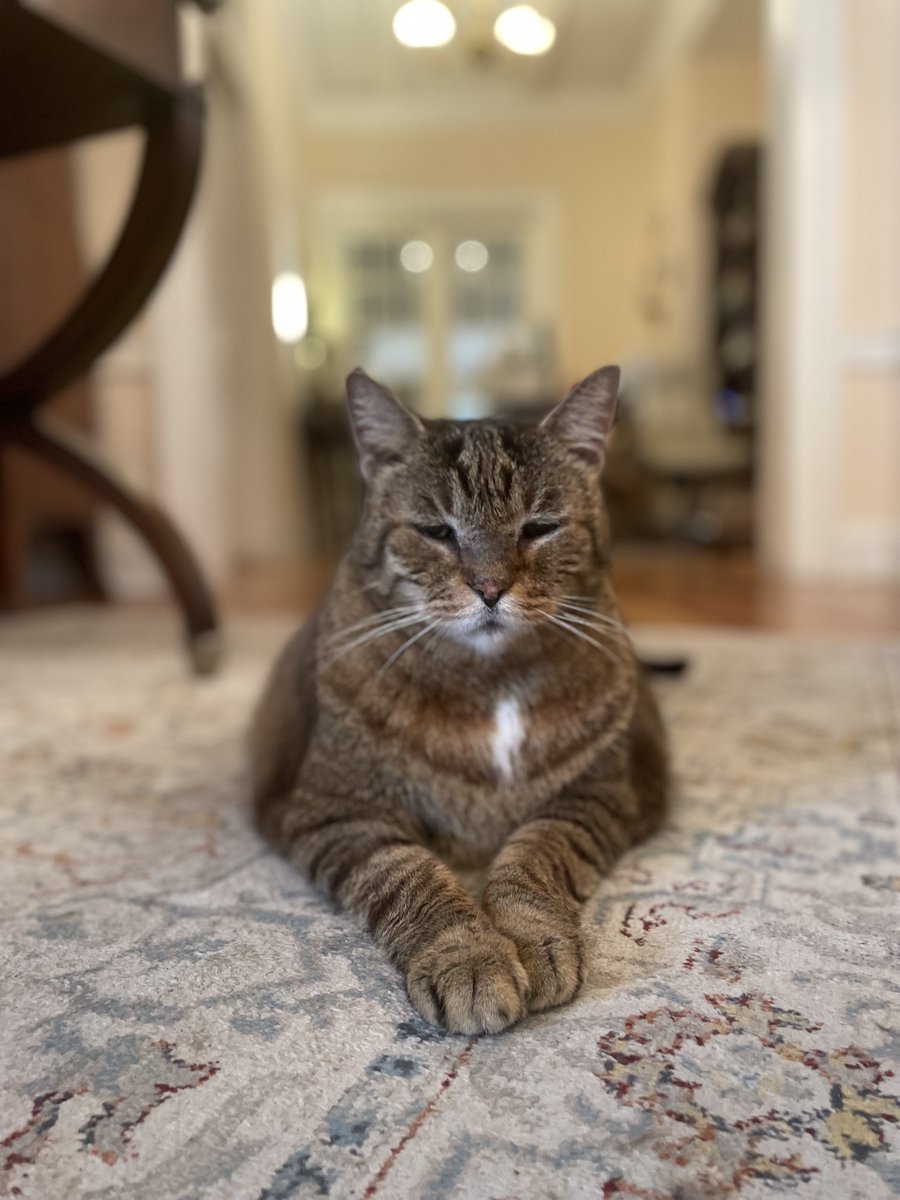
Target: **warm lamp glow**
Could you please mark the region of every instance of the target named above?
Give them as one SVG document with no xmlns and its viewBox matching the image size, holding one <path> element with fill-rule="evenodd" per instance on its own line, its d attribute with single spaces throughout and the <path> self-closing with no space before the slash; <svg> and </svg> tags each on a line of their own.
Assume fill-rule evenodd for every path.
<svg viewBox="0 0 900 1200">
<path fill-rule="evenodd" d="M 395 14 L 393 21 L 393 32 L 398 41 L 405 46 L 415 48 L 425 48 L 442 46 L 451 41 L 456 31 L 456 22 L 450 9 L 440 0 L 408 0 Z"/>
<path fill-rule="evenodd" d="M 293 345 L 302 340 L 308 330 L 308 305 L 306 289 L 302 278 L 295 273 L 287 272 L 279 275 L 272 285 L 271 303 L 273 328 L 279 341 L 287 345 Z"/>
<path fill-rule="evenodd" d="M 489 260 L 489 253 L 486 246 L 482 242 L 475 240 L 462 241 L 456 248 L 454 255 L 456 264 L 461 270 L 471 273 L 475 273 L 485 268 Z"/>
<path fill-rule="evenodd" d="M 406 271 L 416 274 L 423 273 L 431 267 L 434 260 L 434 252 L 432 248 L 426 241 L 414 240 L 404 244 L 400 251 L 399 257 L 401 264 Z"/>
<path fill-rule="evenodd" d="M 497 19 L 494 26 L 494 36 L 504 47 L 517 54 L 529 56 L 537 56 L 546 53 L 554 44 L 556 37 L 556 29 L 554 23 L 548 18 L 544 17 L 530 5 L 516 5 L 502 12 Z"/>
</svg>

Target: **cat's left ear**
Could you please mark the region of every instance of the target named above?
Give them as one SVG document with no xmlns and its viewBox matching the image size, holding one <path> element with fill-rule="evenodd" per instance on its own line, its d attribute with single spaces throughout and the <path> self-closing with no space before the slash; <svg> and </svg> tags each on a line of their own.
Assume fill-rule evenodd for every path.
<svg viewBox="0 0 900 1200">
<path fill-rule="evenodd" d="M 599 470 L 604 463 L 608 439 L 616 418 L 620 370 L 617 366 L 607 366 L 594 372 L 573 388 L 542 422 L 542 426 L 559 438 L 571 452 Z"/>
<path fill-rule="evenodd" d="M 423 428 L 419 419 L 404 408 L 388 389 L 357 368 L 347 378 L 347 392 L 352 427 L 359 453 L 360 468 L 364 479 L 369 480 L 380 467 L 401 461 Z"/>
</svg>

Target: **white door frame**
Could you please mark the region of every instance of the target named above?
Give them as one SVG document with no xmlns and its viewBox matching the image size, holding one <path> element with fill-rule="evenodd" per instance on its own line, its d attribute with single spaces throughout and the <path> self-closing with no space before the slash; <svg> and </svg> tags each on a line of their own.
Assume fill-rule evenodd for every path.
<svg viewBox="0 0 900 1200">
<path fill-rule="evenodd" d="M 862 240 L 849 218 L 866 219 L 850 207 L 851 138 L 859 135 L 860 121 L 866 120 L 859 63 L 852 62 L 848 46 L 862 22 L 871 22 L 868 38 L 895 47 L 893 59 L 871 63 L 876 88 L 883 85 L 900 56 L 896 43 L 897 13 L 883 0 L 766 0 L 769 71 L 769 154 L 766 205 L 765 335 L 760 447 L 761 467 L 757 524 L 762 565 L 791 578 L 900 579 L 900 511 L 892 511 L 885 495 L 882 512 L 858 519 L 846 508 L 845 484 L 864 464 L 843 461 L 843 432 L 854 419 L 851 390 L 866 376 L 876 376 L 893 389 L 892 402 L 900 406 L 900 315 L 892 313 L 890 328 L 864 321 L 858 329 L 845 301 L 852 259 Z M 890 90 L 876 119 L 888 123 L 884 144 L 900 127 L 900 115 Z M 878 446 L 882 472 L 886 452 L 900 472 L 900 444 Z M 899 414 L 871 435 L 884 438 L 900 426 Z"/>
<path fill-rule="evenodd" d="M 838 358 L 838 307 L 841 283 L 841 121 L 844 104 L 844 64 L 841 50 L 842 0 L 766 0 L 769 124 L 765 206 L 766 220 L 763 377 L 761 423 L 761 475 L 758 500 L 758 542 L 762 565 L 779 573 L 795 577 L 830 573 L 837 468 Z"/>
</svg>

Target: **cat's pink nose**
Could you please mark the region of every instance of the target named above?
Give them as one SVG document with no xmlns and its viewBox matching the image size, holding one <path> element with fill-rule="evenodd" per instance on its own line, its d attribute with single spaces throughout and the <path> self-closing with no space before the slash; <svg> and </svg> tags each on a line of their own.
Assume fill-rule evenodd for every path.
<svg viewBox="0 0 900 1200">
<path fill-rule="evenodd" d="M 470 581 L 470 585 L 483 602 L 489 609 L 493 609 L 508 587 L 507 583 L 494 579 L 481 577 L 477 577 Z"/>
</svg>

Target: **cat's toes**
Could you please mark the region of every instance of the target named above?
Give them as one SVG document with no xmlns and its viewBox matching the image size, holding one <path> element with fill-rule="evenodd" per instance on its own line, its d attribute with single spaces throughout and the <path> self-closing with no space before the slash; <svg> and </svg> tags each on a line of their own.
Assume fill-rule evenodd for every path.
<svg viewBox="0 0 900 1200">
<path fill-rule="evenodd" d="M 426 1019 L 451 1031 L 466 1034 L 497 1033 L 515 1022 L 525 1013 L 529 979 L 512 942 L 493 930 L 475 931 L 467 928 L 448 931 L 412 961 L 407 972 L 406 983 L 410 1000 Z"/>
<path fill-rule="evenodd" d="M 576 924 L 562 915 L 558 921 L 544 918 L 532 910 L 525 920 L 523 912 L 505 913 L 501 910 L 490 913 L 498 929 L 515 943 L 519 956 L 528 976 L 528 991 L 526 1003 L 529 1011 L 539 1011 L 564 1004 L 573 999 L 583 984 L 586 958 L 584 942 Z"/>
<path fill-rule="evenodd" d="M 529 979 L 527 1006 L 530 1011 L 538 1011 L 564 1004 L 573 999 L 584 983 L 585 951 L 583 940 L 578 932 L 562 934 L 547 932 L 535 940 L 519 940 L 516 945 Z"/>
</svg>

